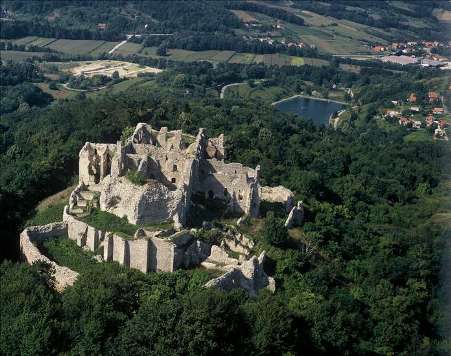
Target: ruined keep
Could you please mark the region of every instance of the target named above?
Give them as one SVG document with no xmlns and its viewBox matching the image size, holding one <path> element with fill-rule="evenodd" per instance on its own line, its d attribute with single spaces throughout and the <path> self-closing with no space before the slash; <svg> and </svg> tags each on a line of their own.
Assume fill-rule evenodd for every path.
<svg viewBox="0 0 451 356">
<path fill-rule="evenodd" d="M 104 144 L 86 143 L 79 153 L 79 175 L 80 185 L 71 197 L 70 212 L 79 213 L 85 210 L 86 200 L 83 196 L 83 191 L 100 192 L 100 209 L 122 217 L 126 217 L 130 223 L 137 224 L 157 223 L 164 221 L 173 221 L 177 229 L 185 226 L 188 212 L 192 205 L 192 195 L 201 196 L 207 199 L 218 199 L 226 203 L 228 213 L 245 214 L 251 216 L 258 216 L 260 198 L 259 167 L 253 169 L 238 163 L 224 163 L 224 137 L 208 138 L 201 128 L 196 137 L 184 134 L 180 130 L 169 131 L 164 127 L 158 131 L 151 128 L 149 124 L 139 123 L 132 136 L 124 143 L 119 141 L 115 144 Z M 141 186 L 134 184 L 127 178 L 127 174 L 137 172 L 146 182 Z"/>
</svg>

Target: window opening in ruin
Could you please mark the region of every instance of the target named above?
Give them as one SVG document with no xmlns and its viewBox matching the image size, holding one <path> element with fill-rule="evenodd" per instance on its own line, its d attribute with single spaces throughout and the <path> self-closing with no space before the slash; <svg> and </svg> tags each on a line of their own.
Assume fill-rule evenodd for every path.
<svg viewBox="0 0 451 356">
<path fill-rule="evenodd" d="M 109 154 L 107 154 L 105 158 L 105 169 L 104 176 L 110 175 L 111 173 L 111 162 L 112 160 Z"/>
<path fill-rule="evenodd" d="M 227 188 L 224 188 L 224 196 L 227 197 L 228 196 L 228 192 Z"/>
<path fill-rule="evenodd" d="M 168 156 L 166 154 L 165 158 L 166 162 L 168 160 Z"/>
<path fill-rule="evenodd" d="M 173 172 L 177 171 L 177 165 L 174 164 L 173 167 Z"/>
<path fill-rule="evenodd" d="M 210 189 L 208 192 L 208 197 L 209 199 L 213 199 L 214 198 L 214 194 Z"/>
<path fill-rule="evenodd" d="M 172 178 L 171 181 L 172 183 L 176 183 L 176 178 Z"/>
<path fill-rule="evenodd" d="M 243 200 L 243 196 L 240 194 L 238 194 L 238 198 L 239 200 Z"/>
</svg>

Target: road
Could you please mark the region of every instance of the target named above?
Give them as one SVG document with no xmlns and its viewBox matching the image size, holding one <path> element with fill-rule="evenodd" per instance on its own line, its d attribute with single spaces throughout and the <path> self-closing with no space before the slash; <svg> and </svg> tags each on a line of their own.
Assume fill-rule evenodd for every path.
<svg viewBox="0 0 451 356">
<path fill-rule="evenodd" d="M 108 53 L 111 54 L 115 52 L 113 51 L 115 51 L 120 47 L 126 43 L 127 43 L 127 40 L 125 40 L 119 43 L 111 49 Z"/>
<path fill-rule="evenodd" d="M 220 97 L 220 99 L 223 99 L 225 95 L 225 91 L 230 87 L 242 85 L 247 83 L 243 82 L 237 82 L 239 83 L 234 83 L 228 84 L 221 88 Z"/>
</svg>

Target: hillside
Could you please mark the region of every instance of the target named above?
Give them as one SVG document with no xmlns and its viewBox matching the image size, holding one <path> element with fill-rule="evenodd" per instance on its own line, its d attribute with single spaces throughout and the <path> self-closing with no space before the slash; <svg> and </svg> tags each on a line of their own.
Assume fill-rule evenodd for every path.
<svg viewBox="0 0 451 356">
<path fill-rule="evenodd" d="M 333 1 L 274 1 L 270 2 L 256 1 L 223 1 L 153 2 L 151 7 L 145 2 L 129 2 L 124 6 L 118 6 L 110 3 L 53 1 L 34 2 L 4 1 L 5 10 L 1 38 L 14 38 L 34 35 L 51 38 L 84 39 L 119 41 L 131 34 L 139 34 L 139 41 L 155 46 L 163 44 L 171 48 L 194 50 L 234 50 L 240 52 L 269 53 L 282 51 L 285 44 L 294 43 L 305 52 L 312 48 L 327 54 L 354 54 L 369 53 L 372 45 L 384 45 L 397 41 L 443 39 L 448 37 L 450 3 L 445 1 L 414 2 L 392 1 L 363 1 L 344 0 L 339 2 Z"/>
</svg>

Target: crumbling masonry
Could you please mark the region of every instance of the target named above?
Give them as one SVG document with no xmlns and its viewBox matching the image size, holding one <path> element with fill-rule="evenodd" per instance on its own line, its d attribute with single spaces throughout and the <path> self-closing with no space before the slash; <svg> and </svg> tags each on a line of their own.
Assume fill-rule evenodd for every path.
<svg viewBox="0 0 451 356">
<path fill-rule="evenodd" d="M 70 212 L 79 213 L 85 210 L 86 201 L 80 192 L 88 190 L 100 192 L 100 208 L 121 217 L 127 217 L 130 223 L 139 224 L 155 223 L 172 220 L 178 229 L 186 224 L 187 214 L 192 205 L 191 199 L 193 194 L 201 195 L 208 199 L 222 199 L 227 205 L 228 212 L 253 216 L 257 216 L 259 211 L 259 167 L 253 169 L 238 163 L 224 163 L 224 136 L 208 139 L 201 128 L 196 138 L 178 131 L 169 131 L 164 127 L 157 131 L 146 124 L 138 124 L 131 138 L 123 144 L 120 140 L 115 144 L 100 144 L 86 143 L 80 152 L 79 167 L 79 177 L 81 185 L 71 198 Z M 138 172 L 146 181 L 146 185 L 138 186 L 130 182 L 125 176 L 131 172 Z"/>
<path fill-rule="evenodd" d="M 187 268 L 200 265 L 226 271 L 224 275 L 209 282 L 206 286 L 215 286 L 224 290 L 240 287 L 255 295 L 259 289 L 264 287 L 274 290 L 274 280 L 263 272 L 264 253 L 258 258 L 251 256 L 253 244 L 236 230 L 228 230 L 220 246 L 212 245 L 196 239 L 196 229 L 186 230 L 191 209 L 197 209 L 194 198 L 221 201 L 227 213 L 240 216 L 258 217 L 261 200 L 282 203 L 290 214 L 287 225 L 292 226 L 301 222 L 303 213 L 302 205 L 294 206 L 293 193 L 284 187 L 260 187 L 260 166 L 253 169 L 238 163 L 225 163 L 224 137 L 208 138 L 201 128 L 196 137 L 184 134 L 180 130 L 169 131 L 164 127 L 158 131 L 151 128 L 149 124 L 139 123 L 132 134 L 125 142 L 119 141 L 115 144 L 86 143 L 79 153 L 79 183 L 70 196 L 68 205 L 64 210 L 63 222 L 54 226 L 34 227 L 25 230 L 21 236 L 21 246 L 24 257 L 30 263 L 39 259 L 40 253 L 33 243 L 37 239 L 47 238 L 63 232 L 80 246 L 95 252 L 99 260 L 116 261 L 125 266 L 138 269 L 143 272 L 160 271 L 172 272 L 178 268 Z M 93 207 L 126 219 L 133 224 L 144 226 L 171 221 L 173 228 L 165 230 L 138 228 L 133 237 L 124 237 L 116 233 L 101 231 L 83 222 L 82 218 L 90 213 Z M 58 273 L 57 284 L 61 289 L 75 281 L 77 273 L 56 265 Z M 234 251 L 240 258 L 231 258 L 226 251 Z M 135 183 L 131 177 L 139 175 L 140 181 Z"/>
</svg>

